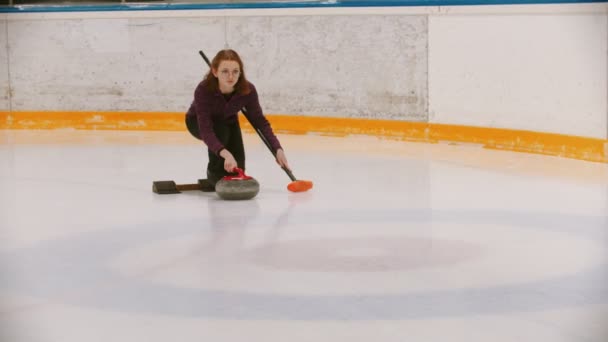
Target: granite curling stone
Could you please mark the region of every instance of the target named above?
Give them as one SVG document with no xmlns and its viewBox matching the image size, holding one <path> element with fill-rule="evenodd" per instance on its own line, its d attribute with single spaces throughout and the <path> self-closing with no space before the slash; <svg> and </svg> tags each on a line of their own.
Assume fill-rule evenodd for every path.
<svg viewBox="0 0 608 342">
<path fill-rule="evenodd" d="M 259 191 L 259 183 L 252 177 L 245 175 L 244 171 L 239 168 L 235 168 L 236 175 L 229 175 L 224 177 L 217 182 L 215 186 L 215 191 L 219 197 L 225 200 L 247 200 L 256 196 Z"/>
</svg>

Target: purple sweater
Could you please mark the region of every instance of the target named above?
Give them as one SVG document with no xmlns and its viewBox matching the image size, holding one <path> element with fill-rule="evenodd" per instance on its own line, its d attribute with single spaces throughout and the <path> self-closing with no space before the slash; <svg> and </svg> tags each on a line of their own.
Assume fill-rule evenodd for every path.
<svg viewBox="0 0 608 342">
<path fill-rule="evenodd" d="M 194 94 L 194 99 L 188 111 L 187 115 L 197 116 L 200 137 L 211 151 L 217 155 L 224 147 L 217 137 L 213 130 L 214 123 L 225 123 L 229 124 L 234 123 L 238 120 L 238 113 L 242 108 L 246 109 L 246 117 L 255 129 L 259 129 L 270 144 L 274 152 L 281 147 L 280 143 L 272 130 L 270 124 L 263 114 L 259 101 L 256 89 L 252 83 L 249 83 L 250 89 L 250 93 L 246 95 L 241 95 L 236 93 L 227 101 L 219 90 L 213 92 L 208 90 L 203 81 L 197 87 Z"/>
</svg>

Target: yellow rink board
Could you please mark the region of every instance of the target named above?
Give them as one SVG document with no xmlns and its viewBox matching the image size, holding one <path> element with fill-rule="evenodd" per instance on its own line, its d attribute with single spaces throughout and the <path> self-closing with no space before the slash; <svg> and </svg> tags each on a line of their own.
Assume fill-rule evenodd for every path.
<svg viewBox="0 0 608 342">
<path fill-rule="evenodd" d="M 608 140 L 550 133 L 505 129 L 391 120 L 383 120 L 352 118 L 337 118 L 273 114 L 267 116 L 276 132 L 294 134 L 317 134 L 335 136 L 360 135 L 369 135 L 391 139 L 432 143 L 443 142 L 477 144 L 485 148 L 551 155 L 596 162 L 608 163 Z M 185 130 L 184 113 L 145 112 L 32 112 L 0 112 L 0 129 L 38 129 L 115 130 L 177 131 Z M 242 130 L 249 131 L 253 130 L 241 114 Z"/>
</svg>

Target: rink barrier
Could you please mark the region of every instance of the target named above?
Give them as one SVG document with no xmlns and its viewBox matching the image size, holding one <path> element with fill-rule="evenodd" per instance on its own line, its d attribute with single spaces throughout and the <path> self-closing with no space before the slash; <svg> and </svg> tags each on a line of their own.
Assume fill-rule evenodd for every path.
<svg viewBox="0 0 608 342">
<path fill-rule="evenodd" d="M 354 8 L 385 7 L 389 8 L 402 7 L 470 6 L 517 5 L 590 4 L 607 2 L 607 0 L 352 0 L 330 1 L 318 0 L 308 1 L 259 1 L 253 2 L 239 1 L 208 3 L 148 3 L 94 4 L 43 4 L 0 6 L 0 13 L 45 13 L 78 12 L 117 12 L 140 11 L 174 11 L 197 10 L 213 10 L 236 9 L 240 10 L 259 9 L 279 9 L 326 8 Z"/>
<path fill-rule="evenodd" d="M 276 133 L 295 134 L 315 134 L 332 136 L 369 135 L 397 140 L 434 143 L 453 143 L 476 144 L 484 148 L 540 154 L 597 162 L 608 163 L 608 140 L 551 133 L 510 129 L 481 127 L 434 123 L 352 118 L 300 116 L 288 115 L 267 115 Z M 22 129 L 35 130 L 39 129 L 112 130 L 179 131 L 185 130 L 184 113 L 150 112 L 32 112 L 0 112 L 0 129 Z M 254 131 L 241 114 L 242 127 L 244 131 Z"/>
</svg>

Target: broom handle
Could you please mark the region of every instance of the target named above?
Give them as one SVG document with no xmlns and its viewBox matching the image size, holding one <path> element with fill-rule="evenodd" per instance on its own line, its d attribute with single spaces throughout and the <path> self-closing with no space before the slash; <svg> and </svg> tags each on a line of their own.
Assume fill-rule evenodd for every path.
<svg viewBox="0 0 608 342">
<path fill-rule="evenodd" d="M 197 183 L 198 184 L 176 184 L 176 189 L 179 191 L 184 191 L 201 190 L 201 185 Z"/>
<path fill-rule="evenodd" d="M 276 153 L 272 148 L 270 144 L 266 138 L 259 129 L 255 128 L 251 122 L 250 123 L 251 125 L 254 129 L 258 135 L 276 159 Z M 281 167 L 286 173 L 292 181 L 297 181 L 297 180 L 290 170 L 285 167 L 281 166 Z M 199 50 L 199 53 L 201 56 L 205 61 L 209 67 L 211 67 L 211 63 L 207 57 L 203 52 L 202 50 Z M 246 108 L 243 107 L 241 110 L 245 115 L 247 112 Z"/>
<path fill-rule="evenodd" d="M 255 128 L 256 131 L 258 135 L 268 148 L 275 158 L 276 160 L 276 153 L 272 148 L 270 144 L 267 140 L 265 136 L 263 135 L 259 129 Z M 290 170 L 283 166 L 280 167 L 286 172 L 286 173 L 292 181 L 296 181 L 297 180 Z M 245 108 L 241 109 L 245 112 Z"/>
</svg>

